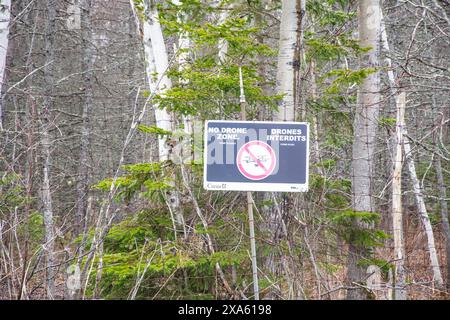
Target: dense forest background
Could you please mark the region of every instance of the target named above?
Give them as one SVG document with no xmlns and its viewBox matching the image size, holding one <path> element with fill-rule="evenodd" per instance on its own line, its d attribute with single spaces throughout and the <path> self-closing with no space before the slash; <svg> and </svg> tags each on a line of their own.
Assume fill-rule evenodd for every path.
<svg viewBox="0 0 450 320">
<path fill-rule="evenodd" d="M 450 2 L 445 0 L 172 0 L 0 0 L 0 299 L 255 299 L 249 238 L 248 201 L 255 211 L 258 286 L 260 299 L 447 299 L 450 286 L 450 236 L 448 216 L 450 153 Z M 249 120 L 307 121 L 311 127 L 309 192 L 303 193 L 252 193 L 203 190 L 203 158 L 194 156 L 202 150 L 200 130 L 205 120 L 234 120 L 244 116 Z"/>
</svg>

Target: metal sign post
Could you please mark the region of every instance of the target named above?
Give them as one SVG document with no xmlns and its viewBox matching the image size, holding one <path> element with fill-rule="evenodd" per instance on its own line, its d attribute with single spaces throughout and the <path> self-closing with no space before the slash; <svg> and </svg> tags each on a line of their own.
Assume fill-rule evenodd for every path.
<svg viewBox="0 0 450 320">
<path fill-rule="evenodd" d="M 253 280 L 254 296 L 254 300 L 259 300 L 259 287 L 258 272 L 256 254 L 256 250 L 255 231 L 254 226 L 253 205 L 253 201 L 251 192 L 247 190 L 247 207 L 249 220 L 250 242 L 251 249 L 252 271 Z M 243 83 L 242 70 L 239 66 L 240 86 L 240 98 L 241 114 L 241 118 L 244 122 L 246 119 L 246 102 Z"/>
</svg>

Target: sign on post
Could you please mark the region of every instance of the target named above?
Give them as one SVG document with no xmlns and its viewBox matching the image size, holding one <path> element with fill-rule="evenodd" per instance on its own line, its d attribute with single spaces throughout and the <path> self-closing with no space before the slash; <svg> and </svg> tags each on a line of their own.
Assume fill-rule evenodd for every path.
<svg viewBox="0 0 450 320">
<path fill-rule="evenodd" d="M 239 121 L 207 121 L 205 127 L 204 180 L 204 188 L 208 190 L 262 191 L 283 192 L 304 192 L 308 190 L 309 148 L 309 127 L 308 123 L 291 122 Z"/>
</svg>

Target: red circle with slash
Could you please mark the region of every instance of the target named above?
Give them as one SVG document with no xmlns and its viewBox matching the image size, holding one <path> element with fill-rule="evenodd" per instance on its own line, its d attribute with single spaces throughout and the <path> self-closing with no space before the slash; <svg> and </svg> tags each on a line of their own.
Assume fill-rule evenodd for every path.
<svg viewBox="0 0 450 320">
<path fill-rule="evenodd" d="M 250 180 L 261 180 L 266 178 L 274 171 L 276 164 L 276 156 L 272 147 L 265 142 L 254 140 L 243 145 L 238 152 L 236 162 L 240 173 Z"/>
</svg>

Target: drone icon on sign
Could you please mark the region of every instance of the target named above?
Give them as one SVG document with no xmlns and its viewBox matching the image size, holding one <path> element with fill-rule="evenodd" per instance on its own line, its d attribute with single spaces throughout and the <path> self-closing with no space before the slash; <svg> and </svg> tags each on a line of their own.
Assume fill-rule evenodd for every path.
<svg viewBox="0 0 450 320">
<path fill-rule="evenodd" d="M 254 140 L 243 145 L 239 151 L 237 157 L 237 167 L 242 175 L 251 180 L 261 180 L 267 178 L 274 171 L 276 164 L 276 156 L 272 147 L 265 142 Z"/>
<path fill-rule="evenodd" d="M 248 164 L 251 163 L 253 163 L 255 167 L 258 167 L 262 165 L 260 164 L 264 164 L 271 160 L 268 156 L 264 155 L 257 156 L 256 159 L 255 159 L 248 155 L 245 155 L 243 161 Z"/>
</svg>

